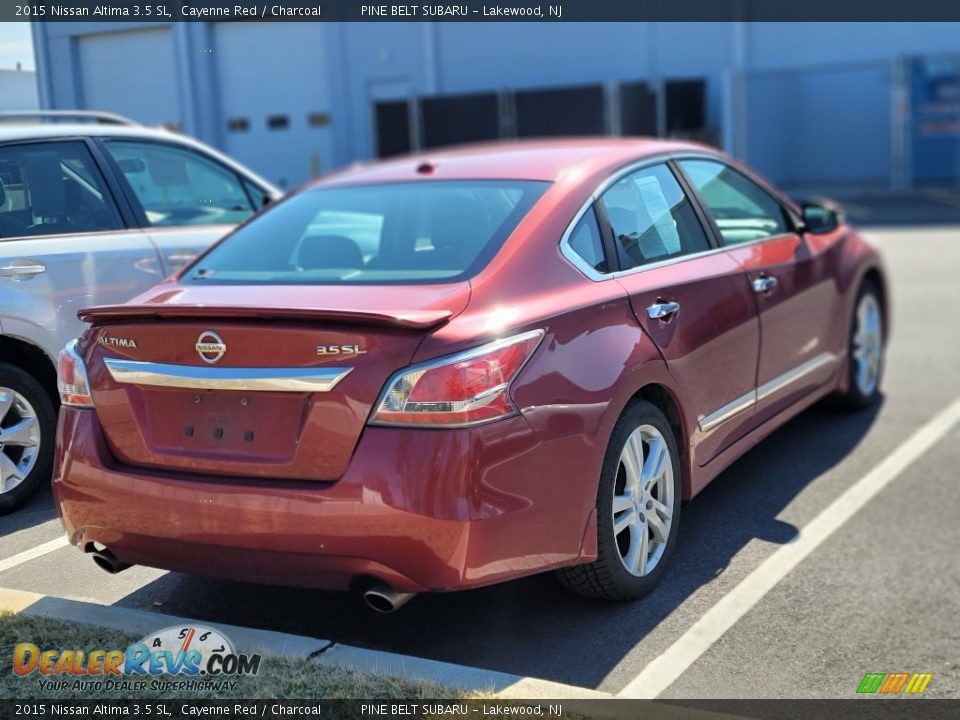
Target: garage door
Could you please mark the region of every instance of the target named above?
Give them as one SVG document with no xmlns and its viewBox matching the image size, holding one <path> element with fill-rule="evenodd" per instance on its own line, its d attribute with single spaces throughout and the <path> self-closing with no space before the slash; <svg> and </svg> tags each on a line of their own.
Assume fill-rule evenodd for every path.
<svg viewBox="0 0 960 720">
<path fill-rule="evenodd" d="M 327 77 L 325 37 L 323 27 L 314 23 L 217 23 L 214 29 L 214 52 L 223 123 L 222 135 L 225 151 L 248 165 L 271 181 L 284 188 L 289 188 L 332 168 L 331 109 Z"/>
<path fill-rule="evenodd" d="M 179 124 L 181 120 L 175 84 L 174 60 L 171 33 L 170 29 L 148 29 L 132 31 L 115 32 L 79 37 L 78 51 L 83 103 L 86 108 L 117 112 L 147 124 Z"/>
</svg>

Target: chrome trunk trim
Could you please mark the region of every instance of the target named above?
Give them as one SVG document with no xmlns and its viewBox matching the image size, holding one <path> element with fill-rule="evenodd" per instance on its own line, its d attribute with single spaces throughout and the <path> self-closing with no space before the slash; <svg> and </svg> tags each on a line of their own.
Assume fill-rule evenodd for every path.
<svg viewBox="0 0 960 720">
<path fill-rule="evenodd" d="M 354 369 L 339 367 L 305 368 L 271 367 L 261 368 L 203 367 L 132 361 L 105 357 L 104 362 L 115 382 L 147 386 L 188 389 L 250 391 L 294 392 L 329 392 Z"/>
</svg>

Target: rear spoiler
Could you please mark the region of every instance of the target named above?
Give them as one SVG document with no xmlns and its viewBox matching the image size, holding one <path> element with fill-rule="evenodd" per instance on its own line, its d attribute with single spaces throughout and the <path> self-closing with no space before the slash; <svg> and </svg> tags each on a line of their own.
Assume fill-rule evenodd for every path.
<svg viewBox="0 0 960 720">
<path fill-rule="evenodd" d="M 78 313 L 79 319 L 90 323 L 102 324 L 163 318 L 204 319 L 238 319 L 311 320 L 367 326 L 378 326 L 417 330 L 426 330 L 446 323 L 453 314 L 448 310 L 373 311 L 363 310 L 306 308 L 277 308 L 244 306 L 176 305 L 133 305 L 100 306 L 82 309 Z"/>
</svg>

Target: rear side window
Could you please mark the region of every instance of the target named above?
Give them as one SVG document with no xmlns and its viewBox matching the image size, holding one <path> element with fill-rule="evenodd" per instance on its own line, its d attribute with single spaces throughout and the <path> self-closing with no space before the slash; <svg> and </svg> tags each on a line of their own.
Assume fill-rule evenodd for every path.
<svg viewBox="0 0 960 720">
<path fill-rule="evenodd" d="M 572 231 L 568 241 L 570 248 L 594 270 L 601 273 L 608 273 L 609 269 L 603 248 L 602 240 L 595 211 L 591 206 L 578 222 Z"/>
<path fill-rule="evenodd" d="M 711 247 L 693 208 L 670 169 L 663 164 L 641 169 L 622 178 L 604 192 L 601 199 L 612 229 L 621 269 L 627 269 L 707 250 Z"/>
<path fill-rule="evenodd" d="M 724 245 L 733 245 L 774 236 L 789 232 L 783 209 L 775 199 L 753 181 L 724 164 L 713 160 L 680 160 L 680 165 L 698 191 L 717 224 Z"/>
<path fill-rule="evenodd" d="M 318 284 L 372 284 L 445 282 L 471 276 L 486 264 L 549 185 L 542 181 L 435 181 L 307 190 L 288 198 L 246 224 L 208 252 L 181 281 L 209 283 Z"/>
<path fill-rule="evenodd" d="M 0 147 L 0 238 L 107 231 L 122 228 L 123 224 L 104 182 L 85 145 L 81 142 L 51 142 Z"/>
<path fill-rule="evenodd" d="M 262 203 L 262 198 L 257 202 L 249 195 L 241 180 L 233 170 L 210 158 L 189 150 L 161 143 L 111 140 L 106 145 L 140 203 L 150 225 L 159 227 L 193 225 L 236 224 L 253 214 Z"/>
</svg>

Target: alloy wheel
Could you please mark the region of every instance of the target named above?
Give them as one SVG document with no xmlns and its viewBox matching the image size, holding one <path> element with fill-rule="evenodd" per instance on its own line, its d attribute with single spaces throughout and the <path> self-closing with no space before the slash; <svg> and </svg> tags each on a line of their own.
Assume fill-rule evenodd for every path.
<svg viewBox="0 0 960 720">
<path fill-rule="evenodd" d="M 858 389 L 863 396 L 870 396 L 875 391 L 879 380 L 882 358 L 882 330 L 881 313 L 878 301 L 873 294 L 867 293 L 862 296 L 856 311 L 856 326 L 854 331 L 852 353 L 855 364 L 855 380 Z"/>
<path fill-rule="evenodd" d="M 629 435 L 621 453 L 612 506 L 614 535 L 623 565 L 632 575 L 643 577 L 655 569 L 663 556 L 669 538 L 675 503 L 674 492 L 673 465 L 668 444 L 657 428 L 646 424 L 638 427 Z"/>
<path fill-rule="evenodd" d="M 0 493 L 7 493 L 21 484 L 33 469 L 39 456 L 40 434 L 40 425 L 33 407 L 22 394 L 9 388 L 0 387 Z"/>
</svg>

